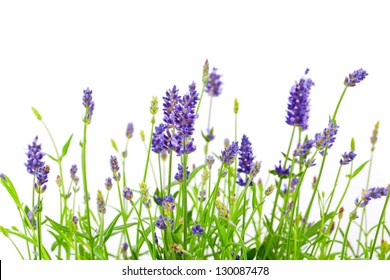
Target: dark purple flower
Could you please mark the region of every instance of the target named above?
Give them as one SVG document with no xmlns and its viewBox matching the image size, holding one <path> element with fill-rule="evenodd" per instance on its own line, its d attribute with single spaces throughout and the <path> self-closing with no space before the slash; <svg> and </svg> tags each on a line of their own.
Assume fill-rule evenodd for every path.
<svg viewBox="0 0 390 280">
<path fill-rule="evenodd" d="M 290 170 L 291 166 L 290 166 L 287 168 L 283 168 L 281 165 L 281 161 L 279 161 L 279 166 L 276 166 L 275 164 L 275 171 L 278 176 L 283 177 L 288 177 L 290 174 Z"/>
<path fill-rule="evenodd" d="M 348 152 L 350 153 L 344 152 L 346 153 L 342 154 L 342 158 L 340 160 L 340 164 L 343 165 L 348 165 L 356 156 L 356 154 L 352 151 Z"/>
<path fill-rule="evenodd" d="M 237 184 L 241 186 L 246 186 L 248 182 L 248 178 L 252 168 L 254 159 L 253 152 L 251 145 L 252 145 L 249 139 L 246 135 L 243 135 L 241 142 L 241 145 L 238 151 L 239 156 L 238 161 L 239 159 L 239 167 L 237 170 Z M 241 178 L 241 173 L 245 174 L 245 179 Z M 251 180 L 249 184 L 249 186 L 253 186 L 253 181 Z"/>
<path fill-rule="evenodd" d="M 171 128 L 174 126 L 173 122 L 171 118 L 171 114 L 173 114 L 176 106 L 179 102 L 181 98 L 178 94 L 178 90 L 174 84 L 172 90 L 168 90 L 165 97 L 163 97 L 163 101 L 164 101 L 163 105 L 163 109 L 164 117 L 163 119 L 166 124 Z"/>
<path fill-rule="evenodd" d="M 118 161 L 116 156 L 111 156 L 110 161 L 111 170 L 113 174 L 113 178 L 115 181 L 119 181 L 120 179 L 119 167 Z"/>
<path fill-rule="evenodd" d="M 73 216 L 72 218 L 72 222 L 77 226 L 78 220 L 77 216 Z"/>
<path fill-rule="evenodd" d="M 198 223 L 197 225 L 192 227 L 192 234 L 197 235 L 195 234 L 199 235 L 202 235 L 204 231 L 204 230 Z"/>
<path fill-rule="evenodd" d="M 344 81 L 344 85 L 348 87 L 352 87 L 356 85 L 358 83 L 364 80 L 365 78 L 368 74 L 365 70 L 362 69 L 356 70 L 352 73 L 347 76 Z"/>
<path fill-rule="evenodd" d="M 133 198 L 133 193 L 129 187 L 125 187 L 127 188 L 124 188 L 123 193 L 123 197 L 127 200 L 131 201 Z"/>
<path fill-rule="evenodd" d="M 224 149 L 224 151 L 222 151 L 220 159 L 221 159 L 221 161 L 227 165 L 231 165 L 237 155 L 239 149 L 237 141 L 233 141 L 231 145 Z"/>
<path fill-rule="evenodd" d="M 165 150 L 165 146 L 166 146 L 164 142 L 165 141 L 164 134 L 166 127 L 164 124 L 160 124 L 160 125 L 155 127 L 155 132 L 153 133 L 152 140 L 152 151 L 156 153 L 159 153 Z"/>
<path fill-rule="evenodd" d="M 205 92 L 207 92 L 210 96 L 215 97 L 219 96 L 222 92 L 222 87 L 221 89 L 222 83 L 220 79 L 221 77 L 222 76 L 217 74 L 217 68 L 213 68 L 212 72 L 209 75 L 207 82 L 205 86 Z"/>
<path fill-rule="evenodd" d="M 34 212 L 30 211 L 28 211 L 27 214 L 29 220 L 31 225 L 35 228 L 36 226 L 36 222 L 34 218 L 34 214 L 35 216 Z"/>
<path fill-rule="evenodd" d="M 155 224 L 157 228 L 161 229 L 159 230 L 164 230 L 166 229 L 168 224 L 170 223 L 173 228 L 173 220 L 168 221 L 168 218 L 161 215 L 160 215 L 158 219 L 157 219 Z"/>
<path fill-rule="evenodd" d="M 334 123 L 330 118 L 329 120 L 328 127 L 324 129 L 325 130 L 321 133 L 317 133 L 315 136 L 314 142 L 313 146 L 320 150 L 320 154 L 323 155 L 324 150 L 327 145 L 330 149 L 335 141 L 336 136 L 339 126 Z"/>
<path fill-rule="evenodd" d="M 133 123 L 128 123 L 126 131 L 126 136 L 128 139 L 132 138 L 134 132 L 134 128 Z"/>
<path fill-rule="evenodd" d="M 182 182 L 183 180 L 183 168 L 181 164 L 178 164 L 178 173 L 175 174 L 175 180 L 179 181 L 177 182 Z M 188 170 L 188 165 L 186 171 L 187 176 L 186 174 L 186 179 L 187 179 L 190 173 Z"/>
<path fill-rule="evenodd" d="M 154 238 L 155 244 L 158 244 L 158 238 L 156 232 L 154 232 Z"/>
<path fill-rule="evenodd" d="M 127 252 L 129 245 L 128 247 L 128 243 L 124 242 L 126 243 L 123 243 L 121 248 L 121 252 L 124 258 L 127 256 Z"/>
<path fill-rule="evenodd" d="M 286 123 L 293 126 L 299 126 L 302 130 L 306 130 L 308 127 L 309 112 L 310 108 L 309 103 L 310 101 L 309 96 L 311 87 L 314 85 L 313 81 L 309 78 L 302 77 L 300 81 L 295 83 L 295 85 L 291 88 L 290 93 L 289 102 L 287 112 Z M 308 72 L 308 68 L 305 72 L 305 76 Z"/>
<path fill-rule="evenodd" d="M 92 95 L 93 91 L 88 88 L 82 92 L 84 93 L 83 98 L 82 105 L 86 108 L 86 113 L 84 117 L 84 123 L 85 121 L 88 125 L 91 121 L 92 115 L 93 115 L 94 107 L 94 102 L 92 99 Z"/>
<path fill-rule="evenodd" d="M 26 163 L 25 164 L 27 171 L 31 174 L 35 174 L 35 173 L 38 169 L 39 168 L 44 166 L 44 161 L 43 163 L 42 159 L 45 154 L 41 152 L 41 144 L 37 145 L 38 136 L 36 136 L 33 141 L 32 145 L 28 145 L 28 151 L 26 154 L 28 158 Z"/>
<path fill-rule="evenodd" d="M 355 199 L 355 204 L 360 207 L 364 207 L 368 204 L 371 199 L 377 199 L 382 197 L 383 196 L 387 196 L 389 191 L 389 188 L 387 187 L 379 187 L 375 188 L 370 188 L 366 190 L 363 190 L 361 197 Z"/>
</svg>

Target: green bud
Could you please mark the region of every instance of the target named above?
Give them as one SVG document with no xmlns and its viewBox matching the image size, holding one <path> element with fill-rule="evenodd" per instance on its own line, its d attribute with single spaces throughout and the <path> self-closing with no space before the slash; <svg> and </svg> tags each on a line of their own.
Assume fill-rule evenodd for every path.
<svg viewBox="0 0 390 280">
<path fill-rule="evenodd" d="M 145 142 L 145 134 L 143 130 L 141 130 L 140 133 L 141 138 L 142 142 Z"/>
<path fill-rule="evenodd" d="M 237 98 L 234 100 L 234 113 L 237 114 L 239 109 L 239 104 Z"/>
<path fill-rule="evenodd" d="M 355 141 L 353 137 L 351 140 L 351 151 L 355 152 Z"/>
<path fill-rule="evenodd" d="M 40 121 L 42 120 L 42 118 L 40 114 L 37 109 L 36 110 L 33 106 L 32 109 L 32 110 L 37 119 Z"/>
<path fill-rule="evenodd" d="M 150 107 L 150 111 L 152 115 L 155 115 L 158 111 L 158 100 L 156 96 L 153 96 L 152 99 Z"/>
</svg>

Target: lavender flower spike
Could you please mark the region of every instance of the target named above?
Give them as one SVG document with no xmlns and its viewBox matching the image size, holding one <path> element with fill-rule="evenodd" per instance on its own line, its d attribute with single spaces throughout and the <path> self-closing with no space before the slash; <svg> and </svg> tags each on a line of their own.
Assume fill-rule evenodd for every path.
<svg viewBox="0 0 390 280">
<path fill-rule="evenodd" d="M 364 80 L 365 78 L 368 74 L 366 71 L 360 68 L 359 70 L 356 70 L 352 73 L 347 76 L 344 81 L 344 85 L 348 87 L 353 87 L 358 83 Z"/>
<path fill-rule="evenodd" d="M 179 182 L 182 182 L 183 180 L 183 168 L 181 164 L 178 164 L 178 173 L 176 173 L 174 178 Z M 187 179 L 190 173 L 188 170 L 188 166 L 187 165 L 186 175 L 186 179 Z"/>
<path fill-rule="evenodd" d="M 340 164 L 343 165 L 348 165 L 356 156 L 356 154 L 352 151 L 348 152 L 350 153 L 344 152 L 346 153 L 342 154 L 342 158 L 340 160 Z"/>
<path fill-rule="evenodd" d="M 26 153 L 27 157 L 28 158 L 26 163 L 25 164 L 27 171 L 31 174 L 35 174 L 35 173 L 38 169 L 39 168 L 44 166 L 44 161 L 43 163 L 42 159 L 45 154 L 41 152 L 41 144 L 37 145 L 38 137 L 39 136 L 36 136 L 33 141 L 32 145 L 28 145 L 28 152 Z"/>
<path fill-rule="evenodd" d="M 379 187 L 375 188 L 369 188 L 368 190 L 364 190 L 363 189 L 362 194 L 360 199 L 358 198 L 355 199 L 355 204 L 360 207 L 364 207 L 368 204 L 371 199 L 377 199 L 382 197 L 383 196 L 387 196 L 389 191 L 389 187 Z"/>
<path fill-rule="evenodd" d="M 39 193 L 44 193 L 47 188 L 46 184 L 48 181 L 48 175 L 50 171 L 50 166 L 46 165 L 47 166 L 40 167 L 36 172 L 36 177 L 37 181 L 34 185 L 34 189 Z"/>
<path fill-rule="evenodd" d="M 110 164 L 113 175 L 113 179 L 116 181 L 119 181 L 120 179 L 119 167 L 118 161 L 116 157 L 117 156 L 111 156 L 110 160 Z"/>
<path fill-rule="evenodd" d="M 221 77 L 222 76 L 217 74 L 217 69 L 215 68 L 214 67 L 212 71 L 209 75 L 205 88 L 205 92 L 207 92 L 210 96 L 214 97 L 218 97 L 222 92 L 222 87 L 221 89 L 222 83 L 220 79 Z"/>
<path fill-rule="evenodd" d="M 233 141 L 231 145 L 224 149 L 224 151 L 222 151 L 221 157 L 221 161 L 227 165 L 231 165 L 233 163 L 234 159 L 237 155 L 239 147 L 238 146 L 238 142 L 234 141 Z"/>
<path fill-rule="evenodd" d="M 237 170 L 237 175 L 238 179 L 237 184 L 241 186 L 246 186 L 247 184 L 248 176 L 251 172 L 252 167 L 254 158 L 251 143 L 246 135 L 243 135 L 241 142 L 241 145 L 238 151 L 239 155 L 239 167 Z M 241 177 L 241 173 L 244 173 L 245 178 L 243 180 Z M 253 181 L 251 181 L 249 185 L 249 186 L 253 186 Z"/>
<path fill-rule="evenodd" d="M 308 129 L 309 109 L 309 101 L 310 103 L 309 96 L 311 87 L 314 85 L 313 81 L 309 78 L 302 77 L 300 81 L 295 83 L 295 85 L 291 88 L 290 93 L 289 102 L 287 112 L 286 123 L 293 126 L 297 126 L 304 130 Z M 309 69 L 305 70 L 305 75 L 308 73 Z"/>
<path fill-rule="evenodd" d="M 94 109 L 94 102 L 92 99 L 92 95 L 93 91 L 88 88 L 82 92 L 84 93 L 83 97 L 83 101 L 82 103 L 85 108 L 86 108 L 86 112 L 83 121 L 88 124 L 92 121 L 91 120 Z"/>
<path fill-rule="evenodd" d="M 128 123 L 126 131 L 126 135 L 127 139 L 131 139 L 133 136 L 134 131 L 134 127 L 133 123 Z"/>
</svg>

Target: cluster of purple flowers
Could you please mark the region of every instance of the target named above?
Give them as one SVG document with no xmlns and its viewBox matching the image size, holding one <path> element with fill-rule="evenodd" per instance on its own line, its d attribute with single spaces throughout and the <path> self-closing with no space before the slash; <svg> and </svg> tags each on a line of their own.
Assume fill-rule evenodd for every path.
<svg viewBox="0 0 390 280">
<path fill-rule="evenodd" d="M 126 135 L 127 139 L 131 139 L 133 135 L 134 131 L 134 127 L 133 123 L 128 123 L 126 131 Z"/>
<path fill-rule="evenodd" d="M 164 198 L 161 204 L 163 209 L 164 210 L 166 215 L 169 215 L 174 209 L 175 211 L 176 206 L 174 197 L 170 194 L 170 195 L 164 197 Z"/>
<path fill-rule="evenodd" d="M 227 165 L 231 165 L 234 161 L 234 160 L 238 153 L 239 148 L 238 143 L 239 142 L 233 141 L 231 145 L 225 148 L 223 152 L 222 150 L 221 156 L 220 158 L 223 163 Z"/>
<path fill-rule="evenodd" d="M 48 175 L 50 171 L 50 166 L 46 165 L 47 166 L 39 167 L 35 174 L 37 182 L 34 185 L 34 189 L 39 193 L 43 193 L 47 189 L 47 185 L 45 183 L 49 182 L 48 181 Z"/>
<path fill-rule="evenodd" d="M 110 191 L 112 189 L 112 185 L 113 186 L 111 177 L 107 177 L 109 178 L 106 178 L 105 182 L 105 186 L 107 190 L 108 191 Z"/>
<path fill-rule="evenodd" d="M 179 182 L 182 182 L 183 180 L 183 168 L 181 164 L 178 164 L 178 172 L 176 173 L 174 178 Z M 188 169 L 188 167 L 187 165 L 186 172 L 186 178 L 184 179 L 187 179 L 190 173 Z"/>
<path fill-rule="evenodd" d="M 352 87 L 356 85 L 358 83 L 364 80 L 365 78 L 368 74 L 365 70 L 361 69 L 357 69 L 359 70 L 356 70 L 352 73 L 347 76 L 349 77 L 345 77 L 344 84 L 344 85 L 348 87 Z"/>
<path fill-rule="evenodd" d="M 172 229 L 173 227 L 173 222 L 172 218 L 170 221 L 167 217 L 160 215 L 158 219 L 157 219 L 155 224 L 157 228 L 159 228 L 161 230 L 165 230 L 167 227 L 167 225 L 171 224 Z"/>
<path fill-rule="evenodd" d="M 27 157 L 28 158 L 26 163 L 25 164 L 26 167 L 28 172 L 29 173 L 34 175 L 39 168 L 44 166 L 43 157 L 45 155 L 41 150 L 41 144 L 37 145 L 38 137 L 39 136 L 36 136 L 33 141 L 32 145 L 28 145 L 28 152 L 26 153 Z"/>
<path fill-rule="evenodd" d="M 321 133 L 317 133 L 316 132 L 314 141 L 313 146 L 320 150 L 320 154 L 323 155 L 325 147 L 328 146 L 328 148 L 332 148 L 334 141 L 335 143 L 335 137 L 338 131 L 339 126 L 334 123 L 330 118 L 329 120 L 328 127 L 324 129 L 325 130 Z"/>
<path fill-rule="evenodd" d="M 202 235 L 204 231 L 204 230 L 198 223 L 197 225 L 192 227 L 192 234 L 197 235 Z"/>
<path fill-rule="evenodd" d="M 152 139 L 152 149 L 155 153 L 159 153 L 165 150 L 169 152 L 174 151 L 180 156 L 181 155 L 190 153 L 196 150 L 192 136 L 194 131 L 194 127 L 195 119 L 199 116 L 195 113 L 196 105 L 199 99 L 199 94 L 197 93 L 195 83 L 192 83 L 189 87 L 189 92 L 182 97 L 178 95 L 178 90 L 175 85 L 172 90 L 168 90 L 163 98 L 164 101 L 163 106 L 164 117 L 163 118 L 164 123 L 156 126 Z"/>
<path fill-rule="evenodd" d="M 275 164 L 275 171 L 278 176 L 281 177 L 285 178 L 289 176 L 290 174 L 290 170 L 291 166 L 287 167 L 288 168 L 283 168 L 281 164 L 281 161 L 279 161 L 279 166 L 276 166 Z"/>
<path fill-rule="evenodd" d="M 88 88 L 87 89 L 82 92 L 84 92 L 82 104 L 86 108 L 86 112 L 84 118 L 84 123 L 85 121 L 88 125 L 91 121 L 92 115 L 93 115 L 94 107 L 94 102 L 92 99 L 92 95 L 93 91 Z"/>
<path fill-rule="evenodd" d="M 350 153 L 344 152 L 346 153 L 342 154 L 342 158 L 340 160 L 340 164 L 343 165 L 348 165 L 356 156 L 356 154 L 352 151 L 348 152 Z"/>
<path fill-rule="evenodd" d="M 113 178 L 115 181 L 119 181 L 121 175 L 119 171 L 119 166 L 118 161 L 116 156 L 111 156 L 110 161 L 111 170 L 113 174 Z"/>
<path fill-rule="evenodd" d="M 102 192 L 99 190 L 98 189 L 97 202 L 97 207 L 99 212 L 103 214 L 107 213 L 106 212 L 106 204 L 104 200 Z"/>
<path fill-rule="evenodd" d="M 362 191 L 362 194 L 360 199 L 358 198 L 355 199 L 355 204 L 360 207 L 364 207 L 368 204 L 371 199 L 377 199 L 382 197 L 383 196 L 387 196 L 389 191 L 389 188 L 387 187 L 378 187 L 376 188 L 371 188 Z"/>
<path fill-rule="evenodd" d="M 238 151 L 239 157 L 239 167 L 237 170 L 237 184 L 241 186 L 246 186 L 248 183 L 249 175 L 251 172 L 253 164 L 253 160 L 254 160 L 252 145 L 249 139 L 246 135 L 243 135 L 241 142 L 241 145 Z M 252 179 L 249 183 L 249 186 L 253 186 L 253 182 Z M 244 179 L 241 177 L 241 173 L 245 174 L 245 178 Z"/>
<path fill-rule="evenodd" d="M 308 129 L 309 109 L 309 103 L 310 101 L 309 96 L 311 88 L 314 84 L 312 80 L 309 78 L 302 77 L 300 81 L 295 83 L 295 85 L 291 88 L 290 93 L 288 108 L 287 110 L 286 123 L 293 126 L 297 126 L 304 130 Z M 309 69 L 305 70 L 305 75 L 308 73 Z"/>
<path fill-rule="evenodd" d="M 129 187 L 125 187 L 127 188 L 124 188 L 123 193 L 123 197 L 127 200 L 132 201 L 133 197 L 133 193 Z"/>
<path fill-rule="evenodd" d="M 210 96 L 214 97 L 218 97 L 222 92 L 222 81 L 220 80 L 221 76 L 222 75 L 217 74 L 217 68 L 213 68 L 212 72 L 209 75 L 207 82 L 205 86 L 205 92 L 207 92 Z"/>
</svg>

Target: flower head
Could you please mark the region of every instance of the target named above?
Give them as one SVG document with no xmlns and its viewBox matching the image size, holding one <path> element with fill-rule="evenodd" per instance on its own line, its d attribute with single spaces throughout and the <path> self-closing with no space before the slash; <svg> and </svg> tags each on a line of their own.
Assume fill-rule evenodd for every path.
<svg viewBox="0 0 390 280">
<path fill-rule="evenodd" d="M 127 188 L 124 188 L 123 193 L 123 197 L 127 200 L 132 201 L 134 195 L 133 194 L 133 193 L 129 187 L 125 187 Z"/>
<path fill-rule="evenodd" d="M 338 131 L 339 126 L 337 125 L 329 118 L 328 128 L 327 126 L 322 133 L 317 133 L 315 136 L 314 142 L 313 146 L 320 150 L 320 154 L 323 155 L 324 150 L 327 145 L 329 149 L 330 148 L 332 147 L 334 142 L 335 142 L 336 135 Z"/>
<path fill-rule="evenodd" d="M 116 156 L 111 156 L 110 161 L 111 170 L 113 174 L 113 178 L 115 181 L 119 181 L 120 179 L 119 167 L 118 161 Z"/>
<path fill-rule="evenodd" d="M 174 210 L 176 206 L 174 197 L 173 197 L 171 193 L 169 196 L 165 196 L 163 201 L 162 202 L 162 207 L 165 212 L 166 215 L 168 215 Z"/>
<path fill-rule="evenodd" d="M 26 163 L 25 164 L 27 171 L 31 174 L 35 174 L 35 173 L 38 169 L 44 165 L 44 163 L 42 159 L 45 154 L 41 152 L 41 144 L 37 145 L 38 137 L 39 136 L 36 136 L 33 141 L 32 145 L 28 145 L 28 152 L 26 153 L 27 157 L 28 158 Z"/>
<path fill-rule="evenodd" d="M 160 215 L 158 219 L 157 219 L 155 224 L 157 228 L 159 228 L 161 230 L 165 230 L 167 227 L 167 225 L 171 224 L 171 225 L 173 229 L 173 220 L 168 220 L 168 218 L 161 215 Z"/>
<path fill-rule="evenodd" d="M 222 87 L 221 89 L 222 83 L 221 79 L 220 81 L 221 75 L 217 74 L 217 68 L 213 68 L 212 72 L 209 75 L 205 88 L 205 92 L 207 92 L 210 96 L 215 97 L 219 96 L 222 92 Z"/>
<path fill-rule="evenodd" d="M 237 155 L 239 149 L 238 144 L 238 142 L 234 141 L 233 141 L 231 145 L 224 149 L 221 154 L 221 161 L 227 165 L 231 165 Z"/>
<path fill-rule="evenodd" d="M 183 180 L 183 168 L 181 164 L 178 164 L 178 173 L 175 174 L 175 180 L 179 181 L 177 182 L 182 182 Z M 190 173 L 188 170 L 188 166 L 187 165 L 186 172 L 186 179 L 187 179 Z"/>
<path fill-rule="evenodd" d="M 358 198 L 355 199 L 355 204 L 360 207 L 364 207 L 368 204 L 371 199 L 377 199 L 382 197 L 383 196 L 387 196 L 389 191 L 389 187 L 378 187 L 374 188 L 370 188 L 366 190 L 363 190 L 360 199 Z"/>
<path fill-rule="evenodd" d="M 111 177 L 107 177 L 109 178 L 106 178 L 105 182 L 105 186 L 108 191 L 109 191 L 113 188 L 111 187 L 113 186 Z"/>
<path fill-rule="evenodd" d="M 295 83 L 295 85 L 291 88 L 290 93 L 289 102 L 287 112 L 286 123 L 293 126 L 297 126 L 304 130 L 308 129 L 309 110 L 310 108 L 309 103 L 310 101 L 309 96 L 311 88 L 314 84 L 312 80 L 309 78 L 302 77 L 300 81 Z M 305 72 L 305 76 L 308 72 L 308 68 Z"/>
<path fill-rule="evenodd" d="M 239 157 L 239 167 L 237 170 L 237 184 L 241 186 L 246 186 L 248 182 L 249 176 L 248 176 L 251 172 L 252 167 L 254 158 L 251 143 L 246 135 L 243 135 L 241 142 L 241 145 L 238 151 Z M 249 183 L 249 187 L 253 185 L 253 182 L 252 179 Z M 241 173 L 245 174 L 245 179 L 241 178 Z"/>
<path fill-rule="evenodd" d="M 126 136 L 129 140 L 130 139 L 133 137 L 134 130 L 134 126 L 133 123 L 128 123 L 126 131 Z"/>
<path fill-rule="evenodd" d="M 361 69 L 356 70 L 352 73 L 347 76 L 344 81 L 344 85 L 348 87 L 353 87 L 358 83 L 364 80 L 365 78 L 368 74 L 366 71 L 360 68 Z"/>
<path fill-rule="evenodd" d="M 281 165 L 281 161 L 279 161 L 279 166 L 276 166 L 275 164 L 275 171 L 278 176 L 283 177 L 288 177 L 290 174 L 290 170 L 291 166 L 290 166 L 287 168 L 283 168 Z"/>
<path fill-rule="evenodd" d="M 204 230 L 198 223 L 197 225 L 192 227 L 192 234 L 197 235 L 202 235 L 204 231 Z"/>
<path fill-rule="evenodd" d="M 122 245 L 121 250 L 121 252 L 123 256 L 123 258 L 126 258 L 127 256 L 127 252 L 129 245 L 128 247 L 128 243 L 124 242 Z"/>
<path fill-rule="evenodd" d="M 340 160 L 340 164 L 343 165 L 348 165 L 356 156 L 356 154 L 352 151 L 348 152 L 350 153 L 344 152 L 346 153 L 342 154 L 342 158 Z"/>
<path fill-rule="evenodd" d="M 104 200 L 102 192 L 99 190 L 98 189 L 97 200 L 97 207 L 99 212 L 103 214 L 107 213 L 106 212 L 106 204 Z"/>
<path fill-rule="evenodd" d="M 214 164 L 215 160 L 213 156 L 212 155 L 208 155 L 210 156 L 207 156 L 206 163 L 209 169 L 211 169 L 213 164 Z"/>
<path fill-rule="evenodd" d="M 92 95 L 93 91 L 88 88 L 82 92 L 84 93 L 82 103 L 85 108 L 86 108 L 86 112 L 83 120 L 88 124 L 91 122 L 92 114 L 93 116 L 94 106 L 94 102 L 92 99 Z"/>
<path fill-rule="evenodd" d="M 48 182 L 48 175 L 50 171 L 50 166 L 46 165 L 47 166 L 40 167 L 36 172 L 36 177 L 37 181 L 34 185 L 34 189 L 39 193 L 44 193 L 47 188 L 46 184 L 44 184 Z"/>
</svg>

